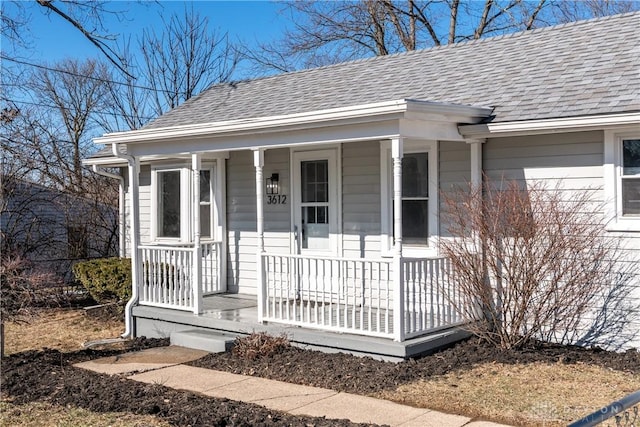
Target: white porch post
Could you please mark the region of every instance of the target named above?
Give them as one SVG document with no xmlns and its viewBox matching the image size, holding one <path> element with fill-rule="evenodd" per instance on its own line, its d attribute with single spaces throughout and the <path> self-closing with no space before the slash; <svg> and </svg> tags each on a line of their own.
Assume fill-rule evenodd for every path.
<svg viewBox="0 0 640 427">
<path fill-rule="evenodd" d="M 467 139 L 466 141 L 470 148 L 470 154 L 471 190 L 472 194 L 479 197 L 474 199 L 472 209 L 476 212 L 480 212 L 483 208 L 483 196 L 482 192 L 483 174 L 482 147 L 487 139 Z M 484 258 L 484 248 L 479 233 L 474 234 L 472 242 L 478 252 L 478 256 L 483 258 L 483 264 L 485 263 Z M 474 304 L 474 311 L 480 319 L 483 315 L 483 309 L 479 299 Z M 489 287 L 488 278 L 485 270 L 485 281 Z M 464 304 L 463 300 L 458 303 Z M 449 274 L 455 273 L 450 271 Z"/>
<path fill-rule="evenodd" d="M 192 218 L 193 242 L 194 246 L 193 251 L 193 264 L 192 281 L 193 303 L 193 312 L 197 315 L 202 312 L 203 295 L 202 286 L 202 263 L 201 248 L 200 209 L 200 180 L 201 158 L 199 153 L 193 153 L 192 158 L 193 192 L 192 209 L 193 214 Z"/>
<path fill-rule="evenodd" d="M 470 154 L 471 190 L 473 194 L 482 197 L 483 166 L 482 161 L 482 146 L 486 141 L 486 139 L 467 139 L 466 141 L 470 148 Z M 482 199 L 480 198 L 474 200 L 475 206 L 471 207 L 477 212 L 482 208 Z M 478 241 L 478 236 L 476 236 L 475 243 L 477 248 L 481 248 L 481 242 Z"/>
<path fill-rule="evenodd" d="M 473 189 L 479 189 L 482 184 L 482 144 L 486 142 L 486 139 L 469 139 L 465 141 L 470 145 L 471 162 L 471 184 Z"/>
<path fill-rule="evenodd" d="M 403 140 L 400 136 L 391 140 L 391 151 L 393 162 L 393 187 L 394 219 L 393 223 L 394 235 L 394 271 L 395 285 L 394 308 L 394 340 L 399 342 L 404 341 L 405 335 L 404 306 L 404 289 L 402 265 L 402 169 L 403 147 Z"/>
<path fill-rule="evenodd" d="M 256 263 L 257 285 L 258 311 L 258 321 L 263 323 L 265 299 L 266 295 L 265 288 L 265 274 L 263 266 L 264 240 L 264 212 L 263 203 L 264 195 L 263 191 L 264 185 L 263 173 L 264 161 L 264 149 L 256 149 L 254 153 L 255 179 L 256 189 L 256 210 L 257 216 L 256 220 L 257 234 L 257 255 Z"/>
</svg>

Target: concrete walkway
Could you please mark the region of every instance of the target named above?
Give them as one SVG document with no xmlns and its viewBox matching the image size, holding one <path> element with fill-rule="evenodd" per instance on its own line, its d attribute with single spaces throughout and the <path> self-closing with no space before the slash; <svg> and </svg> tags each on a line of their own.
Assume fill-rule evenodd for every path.
<svg viewBox="0 0 640 427">
<path fill-rule="evenodd" d="M 189 366 L 182 364 L 205 356 L 206 352 L 178 347 L 171 346 L 155 348 L 81 363 L 74 366 L 101 373 L 127 375 L 132 380 L 196 392 L 209 396 L 258 404 L 270 409 L 298 415 L 323 416 L 329 419 L 348 419 L 357 423 L 385 424 L 400 427 L 499 427 L 503 425 L 489 422 L 473 421 L 467 417 L 442 413 L 426 409 L 397 404 L 389 401 L 326 389 L 293 384 L 272 380 Z"/>
</svg>

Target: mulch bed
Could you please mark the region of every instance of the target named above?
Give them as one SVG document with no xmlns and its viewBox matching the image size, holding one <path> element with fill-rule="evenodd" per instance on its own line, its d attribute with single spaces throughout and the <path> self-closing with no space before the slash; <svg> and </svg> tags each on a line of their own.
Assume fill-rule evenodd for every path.
<svg viewBox="0 0 640 427">
<path fill-rule="evenodd" d="M 227 371 L 234 373 L 258 376 L 288 382 L 332 389 L 338 391 L 359 394 L 368 394 L 395 388 L 400 385 L 458 370 L 466 370 L 479 363 L 492 362 L 507 364 L 538 362 L 571 364 L 580 363 L 597 365 L 625 372 L 640 373 L 640 352 L 635 350 L 619 353 L 573 346 L 564 346 L 539 343 L 532 347 L 516 351 L 500 351 L 478 339 L 470 339 L 435 354 L 401 363 L 386 362 L 343 354 L 329 354 L 292 347 L 285 347 L 270 355 L 250 360 L 237 357 L 230 353 L 212 354 L 190 363 L 194 366 Z"/>
<path fill-rule="evenodd" d="M 60 406 L 76 406 L 96 412 L 127 412 L 137 414 L 150 414 L 166 420 L 172 425 L 181 426 L 361 426 L 344 420 L 331 420 L 315 417 L 296 416 L 270 410 L 258 405 L 209 397 L 189 392 L 176 390 L 157 384 L 144 384 L 118 376 L 102 375 L 71 366 L 75 363 L 116 354 L 123 351 L 86 350 L 70 353 L 62 353 L 56 350 L 21 352 L 2 359 L 1 397 L 15 404 L 22 404 L 36 401 L 46 402 Z M 168 344 L 165 340 L 138 339 L 131 344 L 127 351 L 133 351 Z"/>
<path fill-rule="evenodd" d="M 86 350 L 71 353 L 47 350 L 19 353 L 2 360 L 2 396 L 17 404 L 35 401 L 44 401 L 63 406 L 71 405 L 99 412 L 123 411 L 139 414 L 152 414 L 167 420 L 173 425 L 190 426 L 344 426 L 356 425 L 344 420 L 328 420 L 321 418 L 294 416 L 266 409 L 257 405 L 208 397 L 189 392 L 174 390 L 160 385 L 139 383 L 116 376 L 102 375 L 71 367 L 74 363 L 115 354 L 115 351 Z M 433 355 L 401 363 L 386 362 L 342 354 L 328 354 L 291 347 L 280 348 L 272 354 L 259 356 L 250 360 L 236 356 L 231 353 L 211 354 L 189 364 L 194 366 L 215 369 L 360 394 L 368 394 L 451 371 L 468 369 L 477 363 L 495 362 L 508 364 L 533 362 L 594 364 L 620 371 L 640 373 L 640 353 L 634 350 L 618 353 L 576 347 L 541 345 L 518 351 L 499 351 L 476 339 L 470 339 Z M 137 339 L 129 345 L 129 351 L 167 344 L 166 340 Z"/>
</svg>

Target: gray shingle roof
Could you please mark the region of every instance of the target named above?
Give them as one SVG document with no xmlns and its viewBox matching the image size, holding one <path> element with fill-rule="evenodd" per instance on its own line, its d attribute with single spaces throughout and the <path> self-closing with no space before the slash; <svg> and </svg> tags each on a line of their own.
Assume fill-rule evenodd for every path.
<svg viewBox="0 0 640 427">
<path fill-rule="evenodd" d="M 640 12 L 636 12 L 485 39 L 382 57 L 378 57 L 236 83 L 216 85 L 147 125 L 147 129 L 281 115 L 401 99 L 418 99 L 428 101 L 495 107 L 496 122 L 636 111 L 640 111 Z"/>
</svg>

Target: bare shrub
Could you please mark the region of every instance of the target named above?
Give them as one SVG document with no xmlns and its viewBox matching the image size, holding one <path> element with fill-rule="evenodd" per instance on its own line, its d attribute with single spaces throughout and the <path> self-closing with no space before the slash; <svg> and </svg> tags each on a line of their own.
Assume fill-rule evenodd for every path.
<svg viewBox="0 0 640 427">
<path fill-rule="evenodd" d="M 604 224 L 598 213 L 602 211 L 593 199 L 594 191 L 563 191 L 559 185 L 551 189 L 540 183 L 529 183 L 526 187 L 516 181 L 492 182 L 485 177 L 484 190 L 472 187 L 458 188 L 443 194 L 444 224 L 450 236 L 441 240 L 441 252 L 452 260 L 454 283 L 468 302 L 461 310 L 471 332 L 502 348 L 519 348 L 536 339 L 566 343 L 574 341 L 582 319 L 594 306 L 598 297 L 602 296 L 619 278 L 618 262 L 621 256 L 619 241 L 607 235 Z"/>
<path fill-rule="evenodd" d="M 52 289 L 59 289 L 60 281 L 53 273 L 39 271 L 34 268 L 32 263 L 22 257 L 3 254 L 0 264 L 0 357 L 4 355 L 4 323 L 8 321 L 17 322 L 21 321 L 25 322 L 35 313 L 38 307 L 56 302 L 51 298 L 55 298 L 56 294 L 51 292 Z"/>
<path fill-rule="evenodd" d="M 232 351 L 233 355 L 248 360 L 254 360 L 261 357 L 265 357 L 278 352 L 290 346 L 289 340 L 284 334 L 277 336 L 270 335 L 265 332 L 258 333 L 253 333 L 245 337 L 240 337 L 236 338 Z"/>
</svg>

